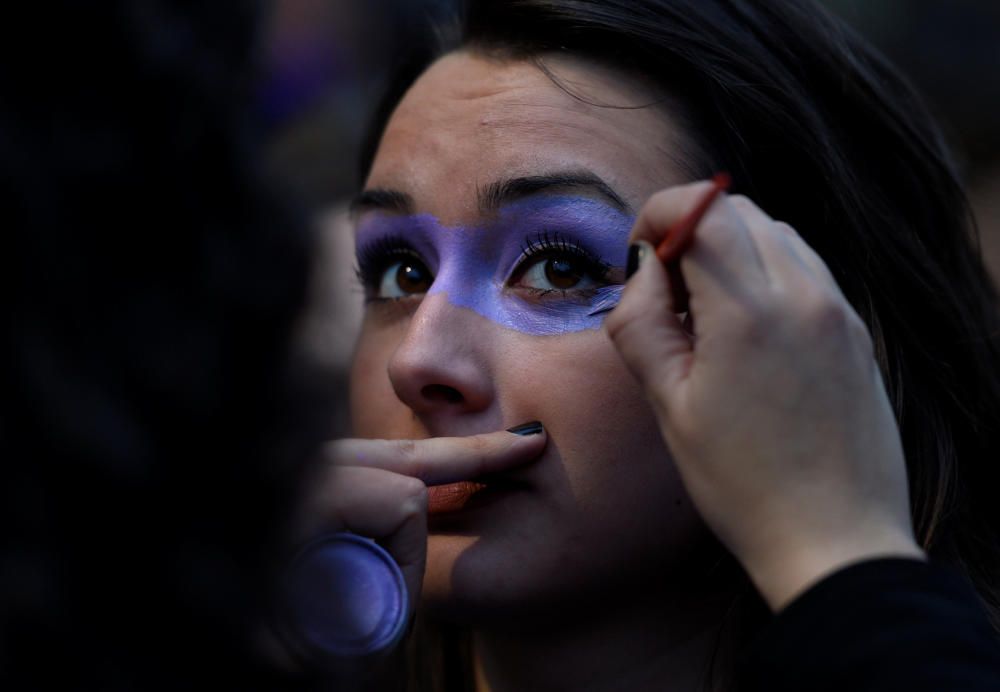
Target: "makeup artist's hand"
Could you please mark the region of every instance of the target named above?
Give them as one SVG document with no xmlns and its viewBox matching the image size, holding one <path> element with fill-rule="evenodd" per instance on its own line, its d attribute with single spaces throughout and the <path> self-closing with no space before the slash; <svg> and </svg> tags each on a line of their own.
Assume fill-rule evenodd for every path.
<svg viewBox="0 0 1000 692">
<path fill-rule="evenodd" d="M 651 248 L 669 227 L 695 206 L 708 187 L 707 182 L 667 189 L 653 196 L 641 212 L 632 233 L 632 242 L 645 241 L 640 266 L 605 326 L 624 360 L 645 387 L 659 417 L 660 426 L 689 493 L 704 519 L 744 566 L 771 608 L 778 609 L 824 575 L 858 560 L 888 555 L 924 557 L 912 535 L 903 452 L 897 426 L 873 353 L 872 340 L 864 324 L 846 300 L 822 259 L 786 224 L 776 222 L 745 197 L 720 195 L 704 217 L 680 266 L 689 294 L 695 336 L 691 337 L 672 310 L 667 273 Z"/>
<path fill-rule="evenodd" d="M 543 430 L 536 434 L 523 435 L 502 431 L 464 437 L 441 437 L 417 440 L 342 439 L 328 443 L 324 450 L 324 463 L 319 465 L 318 475 L 308 485 L 308 495 L 303 503 L 297 533 L 304 540 L 321 533 L 345 530 L 377 540 L 395 559 L 404 576 L 409 594 L 410 617 L 420 594 L 427 550 L 427 486 L 463 481 L 512 468 L 538 457 L 545 446 L 547 437 Z"/>
</svg>

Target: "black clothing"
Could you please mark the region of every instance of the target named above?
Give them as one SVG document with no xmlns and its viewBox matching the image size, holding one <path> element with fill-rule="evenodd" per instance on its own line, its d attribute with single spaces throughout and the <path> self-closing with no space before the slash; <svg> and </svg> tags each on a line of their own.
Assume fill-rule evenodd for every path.
<svg viewBox="0 0 1000 692">
<path fill-rule="evenodd" d="M 814 585 L 775 617 L 756 639 L 748 653 L 742 678 L 746 690 L 844 691 L 971 692 L 1000 690 L 1000 644 L 973 589 L 959 577 L 945 568 L 915 560 L 895 558 L 868 561 L 848 567 Z"/>
</svg>

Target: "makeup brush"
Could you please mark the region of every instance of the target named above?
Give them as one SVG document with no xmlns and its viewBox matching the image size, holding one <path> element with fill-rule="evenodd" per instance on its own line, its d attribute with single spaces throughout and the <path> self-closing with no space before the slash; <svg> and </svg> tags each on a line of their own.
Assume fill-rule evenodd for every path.
<svg viewBox="0 0 1000 692">
<path fill-rule="evenodd" d="M 675 313 L 687 312 L 689 295 L 679 267 L 681 257 L 693 242 L 695 229 L 720 192 L 727 190 L 732 182 L 728 173 L 721 172 L 712 177 L 712 186 L 689 213 L 668 229 L 665 235 L 656 248 L 656 255 L 665 266 L 668 272 L 671 292 L 673 299 L 673 309 Z"/>
</svg>

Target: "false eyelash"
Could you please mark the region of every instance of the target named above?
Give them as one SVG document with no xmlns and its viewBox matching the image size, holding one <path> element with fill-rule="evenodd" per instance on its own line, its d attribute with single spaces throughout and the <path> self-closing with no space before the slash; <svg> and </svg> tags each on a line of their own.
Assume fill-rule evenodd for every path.
<svg viewBox="0 0 1000 692">
<path fill-rule="evenodd" d="M 381 281 L 382 274 L 391 263 L 401 257 L 415 257 L 419 259 L 419 255 L 409 242 L 398 236 L 385 236 L 357 249 L 355 274 L 362 286 L 367 289 L 375 287 Z"/>
<path fill-rule="evenodd" d="M 535 259 L 540 255 L 562 253 L 573 255 L 582 260 L 586 263 L 588 272 L 593 278 L 603 280 L 611 269 L 611 265 L 594 254 L 575 240 L 566 238 L 557 232 L 544 232 L 526 239 L 522 245 L 522 259 L 518 264 L 519 268 L 526 266 L 529 260 Z"/>
</svg>

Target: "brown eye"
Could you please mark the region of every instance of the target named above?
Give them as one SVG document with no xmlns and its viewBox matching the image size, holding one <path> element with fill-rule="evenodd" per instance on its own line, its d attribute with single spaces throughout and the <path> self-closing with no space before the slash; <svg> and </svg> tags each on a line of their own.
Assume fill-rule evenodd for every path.
<svg viewBox="0 0 1000 692">
<path fill-rule="evenodd" d="M 544 265 L 544 271 L 545 277 L 552 286 L 557 289 L 569 289 L 578 285 L 585 275 L 585 270 L 579 263 L 566 258 L 549 258 Z"/>
<path fill-rule="evenodd" d="M 408 260 L 401 263 L 396 273 L 396 282 L 400 289 L 405 293 L 424 293 L 429 289 L 431 281 L 430 273 L 421 263 L 415 260 Z"/>
<path fill-rule="evenodd" d="M 514 280 L 514 286 L 544 292 L 550 291 L 573 292 L 591 289 L 605 283 L 600 277 L 607 271 L 582 257 L 578 257 L 568 251 L 555 254 L 548 254 L 525 262 Z"/>
<path fill-rule="evenodd" d="M 403 298 L 411 295 L 427 293 L 433 281 L 433 276 L 424 264 L 418 259 L 414 257 L 405 257 L 388 265 L 382 272 L 376 298 Z"/>
</svg>

